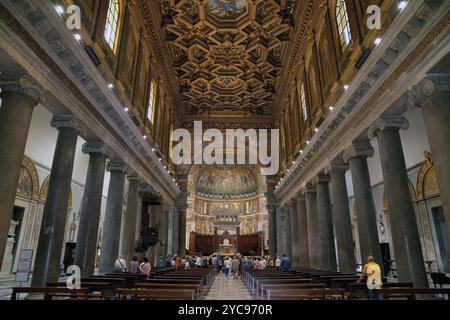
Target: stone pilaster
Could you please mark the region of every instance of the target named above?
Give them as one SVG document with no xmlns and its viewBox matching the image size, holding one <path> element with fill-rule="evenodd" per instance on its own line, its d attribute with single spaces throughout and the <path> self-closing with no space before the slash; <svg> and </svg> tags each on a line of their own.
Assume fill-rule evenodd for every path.
<svg viewBox="0 0 450 320">
<path fill-rule="evenodd" d="M 376 213 L 373 198 L 367 162 L 367 157 L 372 157 L 374 152 L 370 142 L 365 140 L 355 142 L 348 148 L 344 151 L 344 161 L 350 165 L 356 208 L 356 214 L 361 256 L 364 263 L 368 256 L 373 256 L 378 264 L 382 265 L 381 251 L 379 241 L 376 217 Z"/>
<path fill-rule="evenodd" d="M 308 244 L 309 264 L 310 268 L 318 269 L 322 268 L 322 254 L 320 236 L 319 220 L 318 213 L 316 193 L 316 189 L 313 184 L 309 183 L 305 186 L 303 191 L 305 196 L 306 206 L 307 222 L 308 240 Z"/>
<path fill-rule="evenodd" d="M 287 203 L 283 208 L 284 213 L 284 217 L 283 230 L 286 237 L 285 238 L 285 246 L 286 250 L 285 254 L 292 260 L 293 255 L 292 254 L 292 247 L 293 243 L 291 229 L 291 207 L 290 203 Z"/>
<path fill-rule="evenodd" d="M 87 276 L 94 274 L 95 262 L 97 251 L 98 237 L 103 187 L 106 162 L 106 157 L 110 154 L 109 149 L 102 141 L 92 141 L 84 144 L 82 148 L 82 152 L 89 155 L 89 162 L 84 192 L 80 212 L 80 221 L 78 231 L 75 258 L 75 264 L 80 267 L 82 275 Z"/>
<path fill-rule="evenodd" d="M 450 110 L 449 106 L 450 96 L 450 73 L 444 73 L 442 74 L 430 74 L 411 91 L 410 95 L 413 105 L 421 107 L 434 164 L 444 213 L 449 235 L 450 233 L 450 185 L 449 181 L 450 173 Z"/>
<path fill-rule="evenodd" d="M 267 206 L 269 218 L 269 255 L 274 259 L 276 258 L 277 250 L 277 236 L 276 213 L 276 201 L 274 196 L 272 192 L 268 192 L 266 195 L 267 199 Z"/>
<path fill-rule="evenodd" d="M 32 282 L 32 286 L 45 286 L 47 282 L 53 282 L 57 281 L 60 274 L 60 265 L 66 224 L 69 196 L 71 189 L 72 176 L 78 133 L 84 135 L 84 131 L 79 123 L 73 115 L 55 115 L 52 120 L 51 125 L 58 129 L 58 134 L 54 156 L 52 164 L 47 197 L 44 209 L 34 267 Z"/>
<path fill-rule="evenodd" d="M 413 282 L 416 287 L 427 287 L 428 283 L 422 251 L 417 223 L 409 189 L 409 180 L 403 152 L 402 144 L 399 132 L 400 129 L 406 130 L 409 125 L 408 121 L 402 116 L 384 116 L 376 121 L 369 130 L 369 139 L 377 136 L 379 144 L 380 155 L 388 206 L 392 238 L 394 249 L 396 266 L 398 273 L 400 282 Z"/>
<path fill-rule="evenodd" d="M 179 225 L 178 248 L 178 253 L 181 257 L 186 255 L 186 222 L 187 200 L 187 192 L 182 192 L 180 196 L 177 200 L 177 208 L 179 215 Z"/>
<path fill-rule="evenodd" d="M 44 103 L 45 99 L 42 88 L 39 87 L 36 82 L 27 75 L 19 80 L 7 85 L 0 83 L 1 87 L 0 98 L 2 99 L 0 110 L 0 200 L 0 267 L 2 265 L 15 198 L 21 168 L 28 134 L 34 108 L 39 103 Z"/>
<path fill-rule="evenodd" d="M 127 165 L 121 160 L 111 160 L 107 165 L 107 169 L 110 173 L 110 179 L 107 202 L 103 230 L 103 234 L 99 268 L 99 273 L 107 273 L 112 272 L 116 260 L 119 254 L 120 236 L 124 189 L 125 179 Z"/>
<path fill-rule="evenodd" d="M 308 232 L 307 225 L 307 216 L 306 207 L 305 196 L 302 192 L 298 192 L 297 197 L 297 216 L 298 238 L 298 249 L 300 268 L 309 268 Z"/>
<path fill-rule="evenodd" d="M 138 194 L 139 176 L 133 172 L 129 172 L 127 176 L 128 184 L 127 204 L 125 216 L 124 221 L 123 236 L 121 248 L 122 248 L 122 254 L 127 262 L 131 261 L 132 258 L 135 254 L 136 238 L 136 228 L 138 220 Z"/>
<path fill-rule="evenodd" d="M 322 270 L 335 271 L 337 270 L 335 246 L 332 216 L 332 212 L 329 188 L 330 177 L 323 173 L 319 173 L 315 179 L 317 198 L 317 207 L 319 222 L 320 238 L 322 258 Z"/>
<path fill-rule="evenodd" d="M 350 167 L 344 163 L 342 159 L 336 161 L 333 161 L 327 171 L 330 176 L 332 186 L 333 208 L 333 217 L 337 247 L 337 252 L 339 264 L 339 271 L 345 273 L 355 273 L 356 269 L 355 248 L 352 233 L 351 217 L 350 212 L 345 174 Z"/>
<path fill-rule="evenodd" d="M 289 203 L 290 207 L 290 224 L 291 246 L 292 250 L 291 248 L 292 253 L 290 258 L 294 267 L 296 267 L 300 266 L 299 242 L 298 223 L 298 216 L 297 197 L 295 197 L 291 199 Z"/>
<path fill-rule="evenodd" d="M 282 256 L 285 252 L 286 249 L 283 246 L 283 234 L 282 225 L 284 218 L 284 216 L 282 208 L 278 207 L 276 209 L 276 225 L 277 231 L 276 229 L 277 243 L 277 251 L 276 256 L 278 257 L 282 257 Z"/>
</svg>

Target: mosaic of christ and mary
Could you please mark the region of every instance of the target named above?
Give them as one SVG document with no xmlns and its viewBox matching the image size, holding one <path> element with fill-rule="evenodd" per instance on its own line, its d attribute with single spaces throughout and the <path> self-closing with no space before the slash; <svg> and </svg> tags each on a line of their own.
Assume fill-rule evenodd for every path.
<svg viewBox="0 0 450 320">
<path fill-rule="evenodd" d="M 226 19 L 233 19 L 239 17 L 246 9 L 246 0 L 209 0 L 208 4 L 208 8 L 209 12 L 219 18 Z"/>
</svg>

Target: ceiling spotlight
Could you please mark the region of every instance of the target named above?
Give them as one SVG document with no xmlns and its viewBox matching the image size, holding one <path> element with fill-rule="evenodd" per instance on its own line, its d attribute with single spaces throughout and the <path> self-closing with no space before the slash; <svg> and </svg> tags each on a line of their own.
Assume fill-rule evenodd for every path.
<svg viewBox="0 0 450 320">
<path fill-rule="evenodd" d="M 320 131 L 319 130 L 317 127 L 313 130 L 316 132 Z"/>
<path fill-rule="evenodd" d="M 108 83 L 108 88 L 111 89 L 113 89 L 114 86 L 111 82 L 109 85 Z"/>
<path fill-rule="evenodd" d="M 290 169 L 287 169 L 288 174 L 290 171 Z"/>
<path fill-rule="evenodd" d="M 374 41 L 374 44 L 377 46 L 380 44 L 382 39 L 378 37 L 378 39 L 377 37 Z"/>
<path fill-rule="evenodd" d="M 126 106 L 124 109 L 125 112 L 128 112 L 129 110 Z"/>
<path fill-rule="evenodd" d="M 306 144 L 309 145 L 310 143 L 310 141 L 308 140 L 306 140 Z"/>
<path fill-rule="evenodd" d="M 143 139 L 147 139 L 147 135 L 145 135 L 144 134 Z"/>
<path fill-rule="evenodd" d="M 331 111 L 335 110 L 334 109 L 334 106 L 330 106 L 329 109 Z"/>
<path fill-rule="evenodd" d="M 349 86 L 348 85 L 344 85 L 344 87 L 343 87 L 346 92 L 349 88 Z"/>
<path fill-rule="evenodd" d="M 296 162 L 297 161 L 292 161 L 292 164 L 295 164 Z"/>
<path fill-rule="evenodd" d="M 55 9 L 60 15 L 64 14 L 64 9 L 61 5 L 57 5 L 56 4 Z"/>
<path fill-rule="evenodd" d="M 162 158 L 159 158 L 160 163 L 162 160 Z"/>
<path fill-rule="evenodd" d="M 303 154 L 303 150 L 300 150 L 300 154 Z"/>
<path fill-rule="evenodd" d="M 75 32 L 74 36 L 77 41 L 81 41 L 81 39 L 82 39 L 80 34 L 76 33 Z"/>
<path fill-rule="evenodd" d="M 399 10 L 402 10 L 407 6 L 408 2 L 409 1 L 401 1 L 398 6 Z"/>
<path fill-rule="evenodd" d="M 156 151 L 155 150 L 154 146 L 152 149 L 152 152 Z"/>
</svg>

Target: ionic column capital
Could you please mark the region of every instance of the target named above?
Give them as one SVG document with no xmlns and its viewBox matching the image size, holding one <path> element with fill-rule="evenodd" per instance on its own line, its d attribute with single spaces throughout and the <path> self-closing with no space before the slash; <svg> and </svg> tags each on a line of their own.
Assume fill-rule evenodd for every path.
<svg viewBox="0 0 450 320">
<path fill-rule="evenodd" d="M 427 99 L 431 97 L 435 94 L 439 92 L 450 92 L 450 74 L 446 73 L 438 73 L 436 74 L 431 74 L 427 75 L 425 79 L 420 82 L 411 89 L 408 94 L 410 99 L 409 104 L 410 107 L 420 107 Z"/>
<path fill-rule="evenodd" d="M 326 173 L 330 175 L 336 174 L 340 174 L 345 175 L 346 171 L 347 171 L 350 169 L 349 165 L 345 163 L 342 159 L 338 159 L 340 160 L 333 160 L 330 164 L 325 170 L 325 174 Z"/>
<path fill-rule="evenodd" d="M 302 190 L 302 194 L 304 195 L 310 193 L 316 193 L 316 189 L 314 185 L 311 183 L 307 183 L 303 189 Z"/>
<path fill-rule="evenodd" d="M 121 172 L 126 173 L 127 169 L 127 164 L 122 160 L 116 159 L 112 159 L 114 160 L 111 160 L 107 163 L 106 170 L 110 172 Z"/>
<path fill-rule="evenodd" d="M 369 127 L 368 134 L 368 139 L 373 139 L 376 135 L 378 131 L 384 131 L 388 129 L 394 129 L 401 130 L 399 129 L 407 130 L 409 127 L 409 121 L 405 117 L 398 115 L 384 115 L 377 120 L 376 120 L 374 124 Z"/>
<path fill-rule="evenodd" d="M 127 179 L 130 181 L 139 181 L 139 175 L 137 175 L 134 171 L 130 170 L 128 170 L 127 173 Z"/>
<path fill-rule="evenodd" d="M 368 140 L 361 140 L 359 141 L 353 142 L 351 146 L 350 146 L 344 151 L 343 158 L 345 162 L 345 163 L 349 163 L 350 160 L 354 158 L 361 157 L 366 158 L 374 156 L 374 152 L 373 148 Z"/>
<path fill-rule="evenodd" d="M 107 156 L 105 157 L 111 158 L 112 154 L 111 150 L 110 149 L 104 142 L 100 141 L 89 141 L 82 145 L 82 152 L 85 154 L 99 154 Z"/>
<path fill-rule="evenodd" d="M 54 115 L 51 121 L 51 126 L 59 130 L 62 129 L 67 128 L 74 129 L 79 135 L 84 136 L 87 134 L 85 128 L 74 115 L 68 114 L 56 114 L 58 115 Z"/>
<path fill-rule="evenodd" d="M 315 176 L 313 180 L 314 184 L 328 184 L 330 181 L 330 176 L 322 171 Z"/>
<path fill-rule="evenodd" d="M 17 92 L 22 93 L 27 95 L 35 101 L 36 105 L 39 103 L 45 103 L 47 100 L 44 88 L 32 77 L 28 74 L 23 74 L 19 78 L 11 79 L 4 79 L 0 80 L 0 84 L 2 93 L 11 92 Z"/>
</svg>

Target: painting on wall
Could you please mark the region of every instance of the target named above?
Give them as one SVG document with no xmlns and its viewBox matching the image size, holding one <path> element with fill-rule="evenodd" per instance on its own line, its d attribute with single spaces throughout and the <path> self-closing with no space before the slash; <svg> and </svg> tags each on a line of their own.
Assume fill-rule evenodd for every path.
<svg viewBox="0 0 450 320">
<path fill-rule="evenodd" d="M 32 196 L 33 185 L 31 175 L 28 169 L 24 167 L 22 167 L 20 173 L 19 179 L 17 187 L 17 193 L 28 196 Z"/>
<path fill-rule="evenodd" d="M 246 11 L 247 1 L 245 0 L 208 0 L 208 11 L 213 15 L 221 19 L 234 19 L 238 17 Z"/>
</svg>

